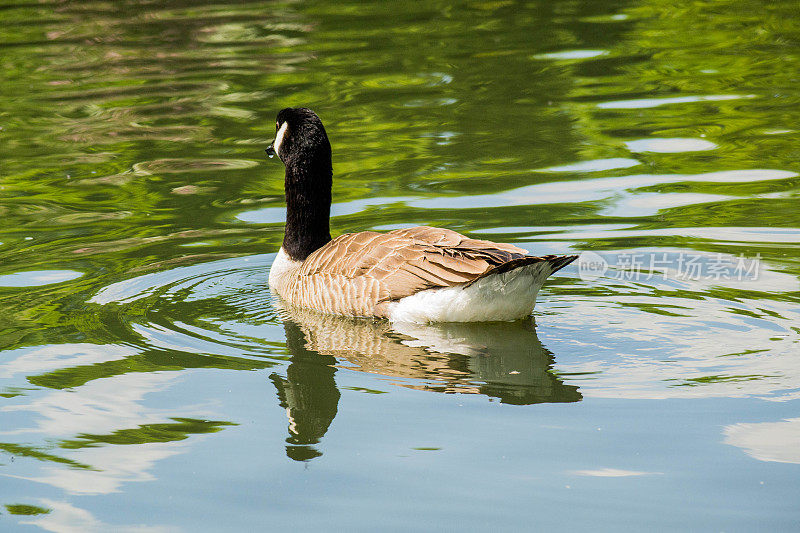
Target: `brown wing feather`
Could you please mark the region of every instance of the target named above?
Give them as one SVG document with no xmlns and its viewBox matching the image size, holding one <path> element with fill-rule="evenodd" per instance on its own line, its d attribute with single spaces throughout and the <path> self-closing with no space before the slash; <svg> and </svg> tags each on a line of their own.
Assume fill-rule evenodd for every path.
<svg viewBox="0 0 800 533">
<path fill-rule="evenodd" d="M 291 300 L 308 303 L 314 308 L 328 312 L 369 316 L 375 313 L 376 307 L 383 302 L 400 299 L 422 290 L 468 283 L 507 262 L 526 257 L 527 251 L 512 245 L 468 238 L 452 230 L 422 226 L 383 233 L 368 231 L 340 236 L 314 252 L 303 262 L 293 287 Z"/>
</svg>

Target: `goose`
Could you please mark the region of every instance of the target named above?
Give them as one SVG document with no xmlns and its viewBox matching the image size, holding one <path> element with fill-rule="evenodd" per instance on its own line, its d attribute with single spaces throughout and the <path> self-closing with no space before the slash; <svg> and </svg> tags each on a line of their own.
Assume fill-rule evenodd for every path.
<svg viewBox="0 0 800 533">
<path fill-rule="evenodd" d="M 513 321 L 529 316 L 533 311 L 537 294 L 547 277 L 575 260 L 577 255 L 530 256 L 526 250 L 513 245 L 469 238 L 450 229 L 421 226 L 384 232 L 368 231 L 344 234 L 332 239 L 330 232 L 330 216 L 332 177 L 331 146 L 325 129 L 319 117 L 310 108 L 283 108 L 276 118 L 276 137 L 265 151 L 271 157 L 277 155 L 285 166 L 286 220 L 282 245 L 270 269 L 268 281 L 270 289 L 290 306 L 336 315 L 385 319 L 397 323 Z"/>
</svg>

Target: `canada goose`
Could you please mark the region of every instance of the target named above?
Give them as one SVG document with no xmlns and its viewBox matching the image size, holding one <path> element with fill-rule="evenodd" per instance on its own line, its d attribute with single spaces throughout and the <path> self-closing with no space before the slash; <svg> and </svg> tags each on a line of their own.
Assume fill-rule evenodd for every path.
<svg viewBox="0 0 800 533">
<path fill-rule="evenodd" d="M 387 318 L 394 322 L 467 322 L 515 320 L 531 315 L 538 291 L 547 277 L 576 259 L 576 255 L 531 257 L 526 250 L 512 245 L 468 238 L 452 230 L 422 226 L 381 233 L 369 231 L 341 235 L 332 241 L 329 228 L 332 178 L 331 147 L 324 127 L 318 116 L 308 108 L 286 108 L 277 113 L 276 137 L 266 150 L 269 156 L 277 155 L 285 165 L 285 189 L 287 209 L 284 240 L 269 273 L 269 286 L 290 305 L 338 315 Z"/>
</svg>

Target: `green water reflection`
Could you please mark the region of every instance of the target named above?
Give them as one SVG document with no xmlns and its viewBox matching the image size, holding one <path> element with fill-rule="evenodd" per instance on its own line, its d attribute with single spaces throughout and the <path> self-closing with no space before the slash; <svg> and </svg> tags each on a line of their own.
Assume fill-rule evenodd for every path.
<svg viewBox="0 0 800 533">
<path fill-rule="evenodd" d="M 405 530 L 452 526 L 452 516 L 467 516 L 475 528 L 521 529 L 521 524 L 566 529 L 789 529 L 796 522 L 797 404 L 800 393 L 800 167 L 798 161 L 800 35 L 796 2 L 542 1 L 537 2 L 170 2 L 42 2 L 0 4 L 0 428 L 1 528 L 102 531 L 130 528 L 260 529 L 267 514 L 275 527 L 297 527 L 299 515 L 312 527 L 364 529 L 382 520 Z M 334 149 L 334 233 L 427 224 L 520 245 L 537 253 L 594 252 L 608 265 L 599 276 L 581 277 L 575 267 L 560 272 L 542 291 L 534 320 L 513 324 L 413 327 L 337 319 L 281 309 L 269 298 L 266 273 L 282 238 L 283 202 L 282 166 L 263 156 L 277 110 L 288 105 L 312 106 L 324 120 Z M 758 267 L 738 277 L 738 262 Z M 318 509 L 297 507 L 308 496 Z"/>
</svg>

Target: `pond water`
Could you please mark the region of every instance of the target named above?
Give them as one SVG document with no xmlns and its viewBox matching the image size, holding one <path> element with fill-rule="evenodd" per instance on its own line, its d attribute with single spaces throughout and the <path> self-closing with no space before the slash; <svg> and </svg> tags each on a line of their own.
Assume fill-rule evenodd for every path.
<svg viewBox="0 0 800 533">
<path fill-rule="evenodd" d="M 7 531 L 431 530 L 797 530 L 800 518 L 800 29 L 796 1 L 711 0 L 684 3 L 616 0 L 419 2 L 79 2 L 43 0 L 0 4 L 0 452 L 0 529 Z M 333 233 L 427 224 L 517 245 L 536 253 L 582 253 L 581 261 L 557 273 L 541 292 L 533 319 L 515 323 L 409 326 L 281 311 L 269 294 L 266 274 L 283 237 L 283 166 L 264 156 L 279 108 L 300 105 L 314 108 L 325 122 L 334 149 Z"/>
</svg>

